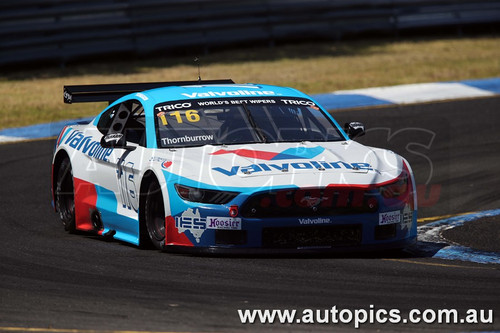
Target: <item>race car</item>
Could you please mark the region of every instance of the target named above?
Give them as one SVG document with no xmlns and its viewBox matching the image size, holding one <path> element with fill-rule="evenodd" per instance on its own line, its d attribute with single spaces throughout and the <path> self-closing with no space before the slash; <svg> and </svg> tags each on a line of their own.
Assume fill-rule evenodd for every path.
<svg viewBox="0 0 500 333">
<path fill-rule="evenodd" d="M 404 158 L 391 151 L 364 146 L 352 139 L 365 133 L 363 124 L 356 122 L 346 123 L 343 129 L 331 115 L 309 96 L 295 89 L 261 84 L 237 84 L 230 80 L 169 82 L 68 86 L 64 86 L 64 102 L 69 103 L 108 101 L 110 105 L 89 123 L 66 126 L 57 137 L 52 164 L 52 186 L 53 204 L 67 232 L 83 231 L 141 246 L 170 251 L 233 252 L 304 252 L 385 249 L 400 249 L 415 243 L 417 235 L 417 209 L 415 181 L 410 165 Z"/>
</svg>

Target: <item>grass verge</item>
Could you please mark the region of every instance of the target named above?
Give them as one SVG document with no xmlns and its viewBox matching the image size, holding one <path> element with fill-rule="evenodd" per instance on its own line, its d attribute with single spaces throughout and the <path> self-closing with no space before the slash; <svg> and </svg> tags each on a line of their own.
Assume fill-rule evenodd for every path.
<svg viewBox="0 0 500 333">
<path fill-rule="evenodd" d="M 251 82 L 290 86 L 310 94 L 329 92 L 339 90 L 414 83 L 458 80 L 493 77 L 500 74 L 500 37 L 491 37 L 405 40 L 376 40 L 340 42 L 323 42 L 277 46 L 273 48 L 252 48 L 226 50 L 208 55 L 202 58 L 201 76 L 206 79 L 231 78 L 237 83 Z M 0 74 L 0 89 L 3 99 L 0 115 L 0 128 L 14 127 L 94 115 L 105 107 L 105 103 L 65 105 L 62 101 L 62 85 L 159 81 L 192 80 L 198 77 L 197 68 L 191 57 L 176 57 L 73 65 L 65 68 L 48 68 L 39 70 L 12 72 L 8 74 Z"/>
</svg>

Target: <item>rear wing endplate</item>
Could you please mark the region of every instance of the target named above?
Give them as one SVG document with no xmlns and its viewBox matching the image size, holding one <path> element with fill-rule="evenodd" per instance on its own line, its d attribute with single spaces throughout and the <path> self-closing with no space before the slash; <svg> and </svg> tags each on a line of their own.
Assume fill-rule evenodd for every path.
<svg viewBox="0 0 500 333">
<path fill-rule="evenodd" d="M 165 82 L 131 83 L 115 84 L 78 85 L 64 86 L 63 97 L 66 104 L 89 102 L 106 102 L 111 103 L 120 98 L 128 94 L 142 91 L 152 89 L 171 86 L 202 85 L 209 84 L 235 84 L 231 79 L 222 79 L 220 80 L 185 81 Z"/>
</svg>

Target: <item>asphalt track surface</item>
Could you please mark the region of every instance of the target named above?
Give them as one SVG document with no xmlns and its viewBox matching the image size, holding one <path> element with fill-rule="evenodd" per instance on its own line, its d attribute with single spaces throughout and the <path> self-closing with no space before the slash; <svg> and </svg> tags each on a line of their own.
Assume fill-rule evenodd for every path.
<svg viewBox="0 0 500 333">
<path fill-rule="evenodd" d="M 346 331 L 354 330 L 352 325 L 317 324 L 269 325 L 241 325 L 237 309 L 329 309 L 335 306 L 339 309 L 398 309 L 405 315 L 412 309 L 458 309 L 462 315 L 468 309 L 492 309 L 497 317 L 492 325 L 450 325 L 428 324 L 409 325 L 377 324 L 361 326 L 362 331 L 457 331 L 500 330 L 500 265 L 489 265 L 436 259 L 427 255 L 374 253 L 319 256 L 203 257 L 163 253 L 153 250 L 143 250 L 115 241 L 107 241 L 86 235 L 66 234 L 50 204 L 50 167 L 53 139 L 0 146 L 1 201 L 0 248 L 0 331 L 11 331 L 10 327 L 29 329 L 42 328 L 55 333 L 56 329 L 93 330 L 182 331 Z M 499 123 L 500 97 L 481 99 L 341 112 L 334 114 L 340 123 L 358 119 L 366 124 L 369 133 L 358 141 L 374 146 L 390 148 L 405 156 L 411 163 L 419 184 L 427 191 L 423 198 L 426 205 L 420 211 L 420 216 L 425 217 L 500 208 L 499 148 L 500 138 Z M 439 195 L 428 193 L 433 185 L 440 187 Z M 485 232 L 496 232 L 483 225 Z M 469 234 L 473 239 L 481 236 Z"/>
</svg>

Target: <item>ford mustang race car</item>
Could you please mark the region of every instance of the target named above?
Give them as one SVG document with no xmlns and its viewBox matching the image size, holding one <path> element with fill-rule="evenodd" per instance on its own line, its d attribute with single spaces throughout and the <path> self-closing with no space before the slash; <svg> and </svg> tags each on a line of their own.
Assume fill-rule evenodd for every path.
<svg viewBox="0 0 500 333">
<path fill-rule="evenodd" d="M 65 86 L 64 99 L 66 103 L 108 101 L 109 105 L 91 123 L 67 126 L 60 133 L 56 142 L 52 165 L 52 190 L 54 206 L 67 232 L 83 231 L 141 246 L 154 246 L 161 250 L 240 251 L 306 251 L 404 248 L 417 240 L 417 208 L 414 177 L 407 161 L 391 151 L 363 146 L 352 139 L 364 133 L 364 126 L 358 122 L 347 123 L 343 129 L 321 106 L 308 96 L 294 89 L 260 84 L 236 84 L 230 80 L 209 81 L 144 83 L 130 84 Z"/>
</svg>

